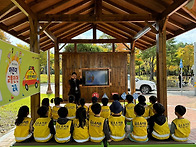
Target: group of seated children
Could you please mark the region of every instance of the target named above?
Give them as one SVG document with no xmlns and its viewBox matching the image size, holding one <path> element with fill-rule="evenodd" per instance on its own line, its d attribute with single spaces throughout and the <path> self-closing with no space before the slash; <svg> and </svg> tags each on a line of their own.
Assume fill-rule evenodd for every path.
<svg viewBox="0 0 196 147">
<path fill-rule="evenodd" d="M 42 99 L 42 105 L 37 112 L 40 117 L 33 123 L 31 118 L 27 117 L 29 113 L 29 109 L 26 105 L 21 107 L 18 112 L 18 117 L 15 122 L 16 128 L 14 133 L 16 142 L 25 142 L 30 140 L 34 137 L 35 142 L 46 142 L 53 138 L 59 143 L 64 143 L 72 141 L 80 143 L 88 141 L 96 142 L 107 141 L 121 141 L 125 139 L 127 133 L 129 140 L 136 142 L 147 142 L 149 138 L 155 140 L 168 140 L 171 138 L 176 141 L 187 141 L 190 133 L 190 122 L 182 116 L 186 113 L 186 108 L 180 104 L 175 107 L 175 113 L 177 118 L 173 120 L 170 128 L 167 119 L 164 113 L 165 109 L 163 105 L 159 103 L 156 103 L 157 99 L 154 95 L 149 98 L 151 105 L 145 103 L 146 99 L 142 94 L 138 98 L 139 104 L 133 104 L 133 96 L 128 94 L 126 97 L 128 103 L 124 109 L 119 101 L 119 97 L 116 93 L 113 97 L 114 100 L 110 106 L 108 106 L 108 98 L 105 94 L 102 98 L 102 107 L 97 101 L 97 97 L 92 97 L 92 104 L 88 108 L 85 104 L 85 99 L 80 99 L 80 106 L 77 106 L 74 102 L 74 96 L 69 96 L 69 102 L 63 107 L 59 106 L 63 99 L 57 97 L 54 100 L 55 106 L 51 109 L 48 98 Z M 130 122 L 130 128 L 129 133 L 127 130 L 127 122 Z"/>
</svg>

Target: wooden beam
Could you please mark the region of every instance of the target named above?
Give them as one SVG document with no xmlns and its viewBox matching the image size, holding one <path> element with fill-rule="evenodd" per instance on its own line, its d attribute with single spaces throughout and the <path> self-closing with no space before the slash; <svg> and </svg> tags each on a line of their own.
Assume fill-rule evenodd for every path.
<svg viewBox="0 0 196 147">
<path fill-rule="evenodd" d="M 64 43 L 63 47 L 62 45 L 61 48 L 58 50 L 60 51 L 64 48 L 67 43 Z"/>
<path fill-rule="evenodd" d="M 169 23 L 174 26 L 182 30 L 185 30 L 185 27 L 178 22 L 177 22 L 174 20 L 170 18 L 169 17 L 168 23 Z"/>
<path fill-rule="evenodd" d="M 3 22 L 12 18 L 16 16 L 21 13 L 22 13 L 20 9 L 15 9 L 17 10 L 14 10 L 7 14 L 3 17 L 0 19 L 0 22 Z"/>
<path fill-rule="evenodd" d="M 173 4 L 172 4 L 165 10 L 157 17 L 157 20 L 162 20 L 163 18 L 171 15 L 177 11 L 182 7 L 186 5 L 188 2 L 188 0 L 174 0 Z"/>
<path fill-rule="evenodd" d="M 15 8 L 15 5 L 12 3 L 10 4 L 2 10 L 0 12 L 0 19 L 10 12 Z"/>
<path fill-rule="evenodd" d="M 40 53 L 39 38 L 38 34 L 37 33 L 39 30 L 39 25 L 37 20 L 30 17 L 29 16 L 30 32 L 30 51 L 34 52 L 39 54 Z M 40 93 L 38 93 L 31 96 L 31 117 L 33 120 L 34 121 L 39 117 L 37 113 L 37 111 L 40 106 Z M 39 74 L 38 77 L 40 80 Z"/>
<path fill-rule="evenodd" d="M 94 15 L 95 13 L 96 20 L 99 20 L 102 14 L 102 0 L 97 0 L 93 1 L 95 2 Z"/>
<path fill-rule="evenodd" d="M 146 21 L 144 22 L 148 25 L 147 26 L 151 28 L 151 31 L 155 33 L 156 35 L 158 32 L 154 26 L 156 25 L 153 25 L 153 24 Z"/>
<path fill-rule="evenodd" d="M 129 50 L 131 50 L 131 48 L 128 48 L 130 47 L 126 45 L 128 44 L 124 43 L 122 44 Z"/>
<path fill-rule="evenodd" d="M 52 22 L 48 22 L 48 23 L 42 26 L 40 32 L 39 30 L 39 35 L 45 30 L 48 28 L 51 23 Z"/>
<path fill-rule="evenodd" d="M 127 43 L 131 42 L 131 39 L 62 39 L 64 40 L 59 40 L 59 43 Z"/>
<path fill-rule="evenodd" d="M 28 18 L 25 18 L 21 20 L 16 22 L 16 23 L 9 25 L 8 28 L 9 31 L 14 29 L 28 22 Z"/>
<path fill-rule="evenodd" d="M 74 51 L 76 54 L 77 50 L 77 43 L 74 43 Z"/>
<path fill-rule="evenodd" d="M 134 94 L 136 90 L 135 89 L 135 41 L 132 41 L 131 44 L 130 60 L 130 87 L 131 95 L 133 95 Z"/>
<path fill-rule="evenodd" d="M 194 23 L 196 23 L 196 19 L 195 19 L 189 15 L 190 14 L 184 13 L 181 9 L 178 11 L 174 13 L 180 16 L 185 19 Z"/>
<path fill-rule="evenodd" d="M 59 47 L 57 39 L 55 42 L 55 97 L 59 97 L 60 95 L 60 68 L 59 61 L 60 63 L 59 58 Z"/>
<path fill-rule="evenodd" d="M 147 33 L 152 29 L 147 25 L 148 26 L 146 26 L 136 34 L 133 38 L 135 40 L 137 40 Z M 154 26 L 156 24 L 154 23 L 151 25 Z"/>
<path fill-rule="evenodd" d="M 146 20 L 147 21 L 155 21 L 156 16 L 149 14 L 105 14 L 98 18 L 97 17 L 96 15 L 92 15 L 86 14 L 85 15 L 79 14 L 52 14 L 42 15 L 38 14 L 38 18 L 39 22 L 50 22 L 48 21 L 57 22 L 64 22 L 62 21 L 71 22 L 88 22 L 92 23 L 97 22 L 95 23 L 104 22 L 120 22 L 127 21 L 142 22 Z"/>
<path fill-rule="evenodd" d="M 25 2 L 24 0 L 10 0 L 25 14 L 28 18 L 30 15 L 31 18 L 36 19 L 36 15 L 34 13 L 30 8 Z"/>
<path fill-rule="evenodd" d="M 164 27 L 165 23 L 166 23 L 166 19 L 162 19 L 164 20 L 158 21 L 156 26 L 158 31 L 160 32 L 156 35 L 156 39 L 157 45 L 156 44 L 157 49 L 156 53 L 157 65 L 157 94 L 158 102 L 162 104 L 165 108 L 165 114 L 167 117 L 167 83 L 166 66 L 166 31 Z"/>
<path fill-rule="evenodd" d="M 196 12 L 191 9 L 190 9 L 186 7 L 182 7 L 182 9 L 186 12 L 196 20 Z"/>
</svg>

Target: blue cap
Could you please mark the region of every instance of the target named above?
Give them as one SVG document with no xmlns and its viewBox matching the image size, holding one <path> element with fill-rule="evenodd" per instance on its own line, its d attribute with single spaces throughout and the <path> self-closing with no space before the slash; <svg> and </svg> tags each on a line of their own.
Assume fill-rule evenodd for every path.
<svg viewBox="0 0 196 147">
<path fill-rule="evenodd" d="M 110 108 L 111 112 L 116 113 L 114 114 L 119 113 L 123 110 L 123 108 L 119 101 L 115 101 L 111 104 Z"/>
</svg>

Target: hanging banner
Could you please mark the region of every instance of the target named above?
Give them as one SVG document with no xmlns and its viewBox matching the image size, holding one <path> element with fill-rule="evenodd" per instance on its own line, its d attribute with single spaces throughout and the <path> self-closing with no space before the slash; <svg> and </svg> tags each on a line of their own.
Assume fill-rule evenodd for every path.
<svg viewBox="0 0 196 147">
<path fill-rule="evenodd" d="M 0 106 L 1 106 L 6 104 L 34 94 L 39 93 L 40 89 L 40 65 L 39 61 L 40 55 L 20 48 L 10 44 L 1 40 L 0 41 Z"/>
</svg>

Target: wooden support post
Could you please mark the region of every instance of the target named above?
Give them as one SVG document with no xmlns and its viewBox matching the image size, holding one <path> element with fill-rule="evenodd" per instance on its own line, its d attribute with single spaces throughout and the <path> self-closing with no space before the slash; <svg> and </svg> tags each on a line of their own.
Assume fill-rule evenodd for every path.
<svg viewBox="0 0 196 147">
<path fill-rule="evenodd" d="M 135 43 L 134 40 L 131 44 L 130 60 L 130 88 L 131 94 L 135 93 Z"/>
<path fill-rule="evenodd" d="M 38 33 L 39 31 L 39 25 L 37 20 L 30 17 L 29 16 L 30 32 L 30 51 L 34 52 L 39 54 L 40 52 L 39 37 Z M 34 122 L 38 117 L 37 110 L 40 106 L 40 93 L 38 93 L 31 96 L 31 116 Z M 39 74 L 38 76 L 40 76 Z M 40 77 L 39 78 L 40 80 Z"/>
<path fill-rule="evenodd" d="M 93 39 L 96 40 L 96 34 L 97 36 L 96 31 L 96 24 L 93 24 Z"/>
<path fill-rule="evenodd" d="M 77 52 L 77 43 L 74 43 L 74 52 Z"/>
<path fill-rule="evenodd" d="M 112 43 L 112 51 L 115 52 L 115 43 Z"/>
<path fill-rule="evenodd" d="M 167 19 L 164 19 L 157 22 L 156 21 L 156 26 L 159 33 L 156 36 L 156 45 L 157 49 L 156 53 L 157 63 L 157 94 L 158 102 L 160 102 L 165 108 L 166 109 L 165 114 L 167 117 L 167 83 L 166 66 L 166 31 L 165 27 L 166 25 Z"/>
<path fill-rule="evenodd" d="M 53 93 L 51 88 L 50 79 L 50 48 L 47 53 L 47 58 L 48 56 L 47 61 L 47 68 L 48 82 L 48 88 L 46 92 L 46 94 L 52 94 Z"/>
<path fill-rule="evenodd" d="M 60 95 L 60 73 L 59 58 L 59 47 L 57 39 L 55 42 L 55 97 L 59 97 Z"/>
</svg>

